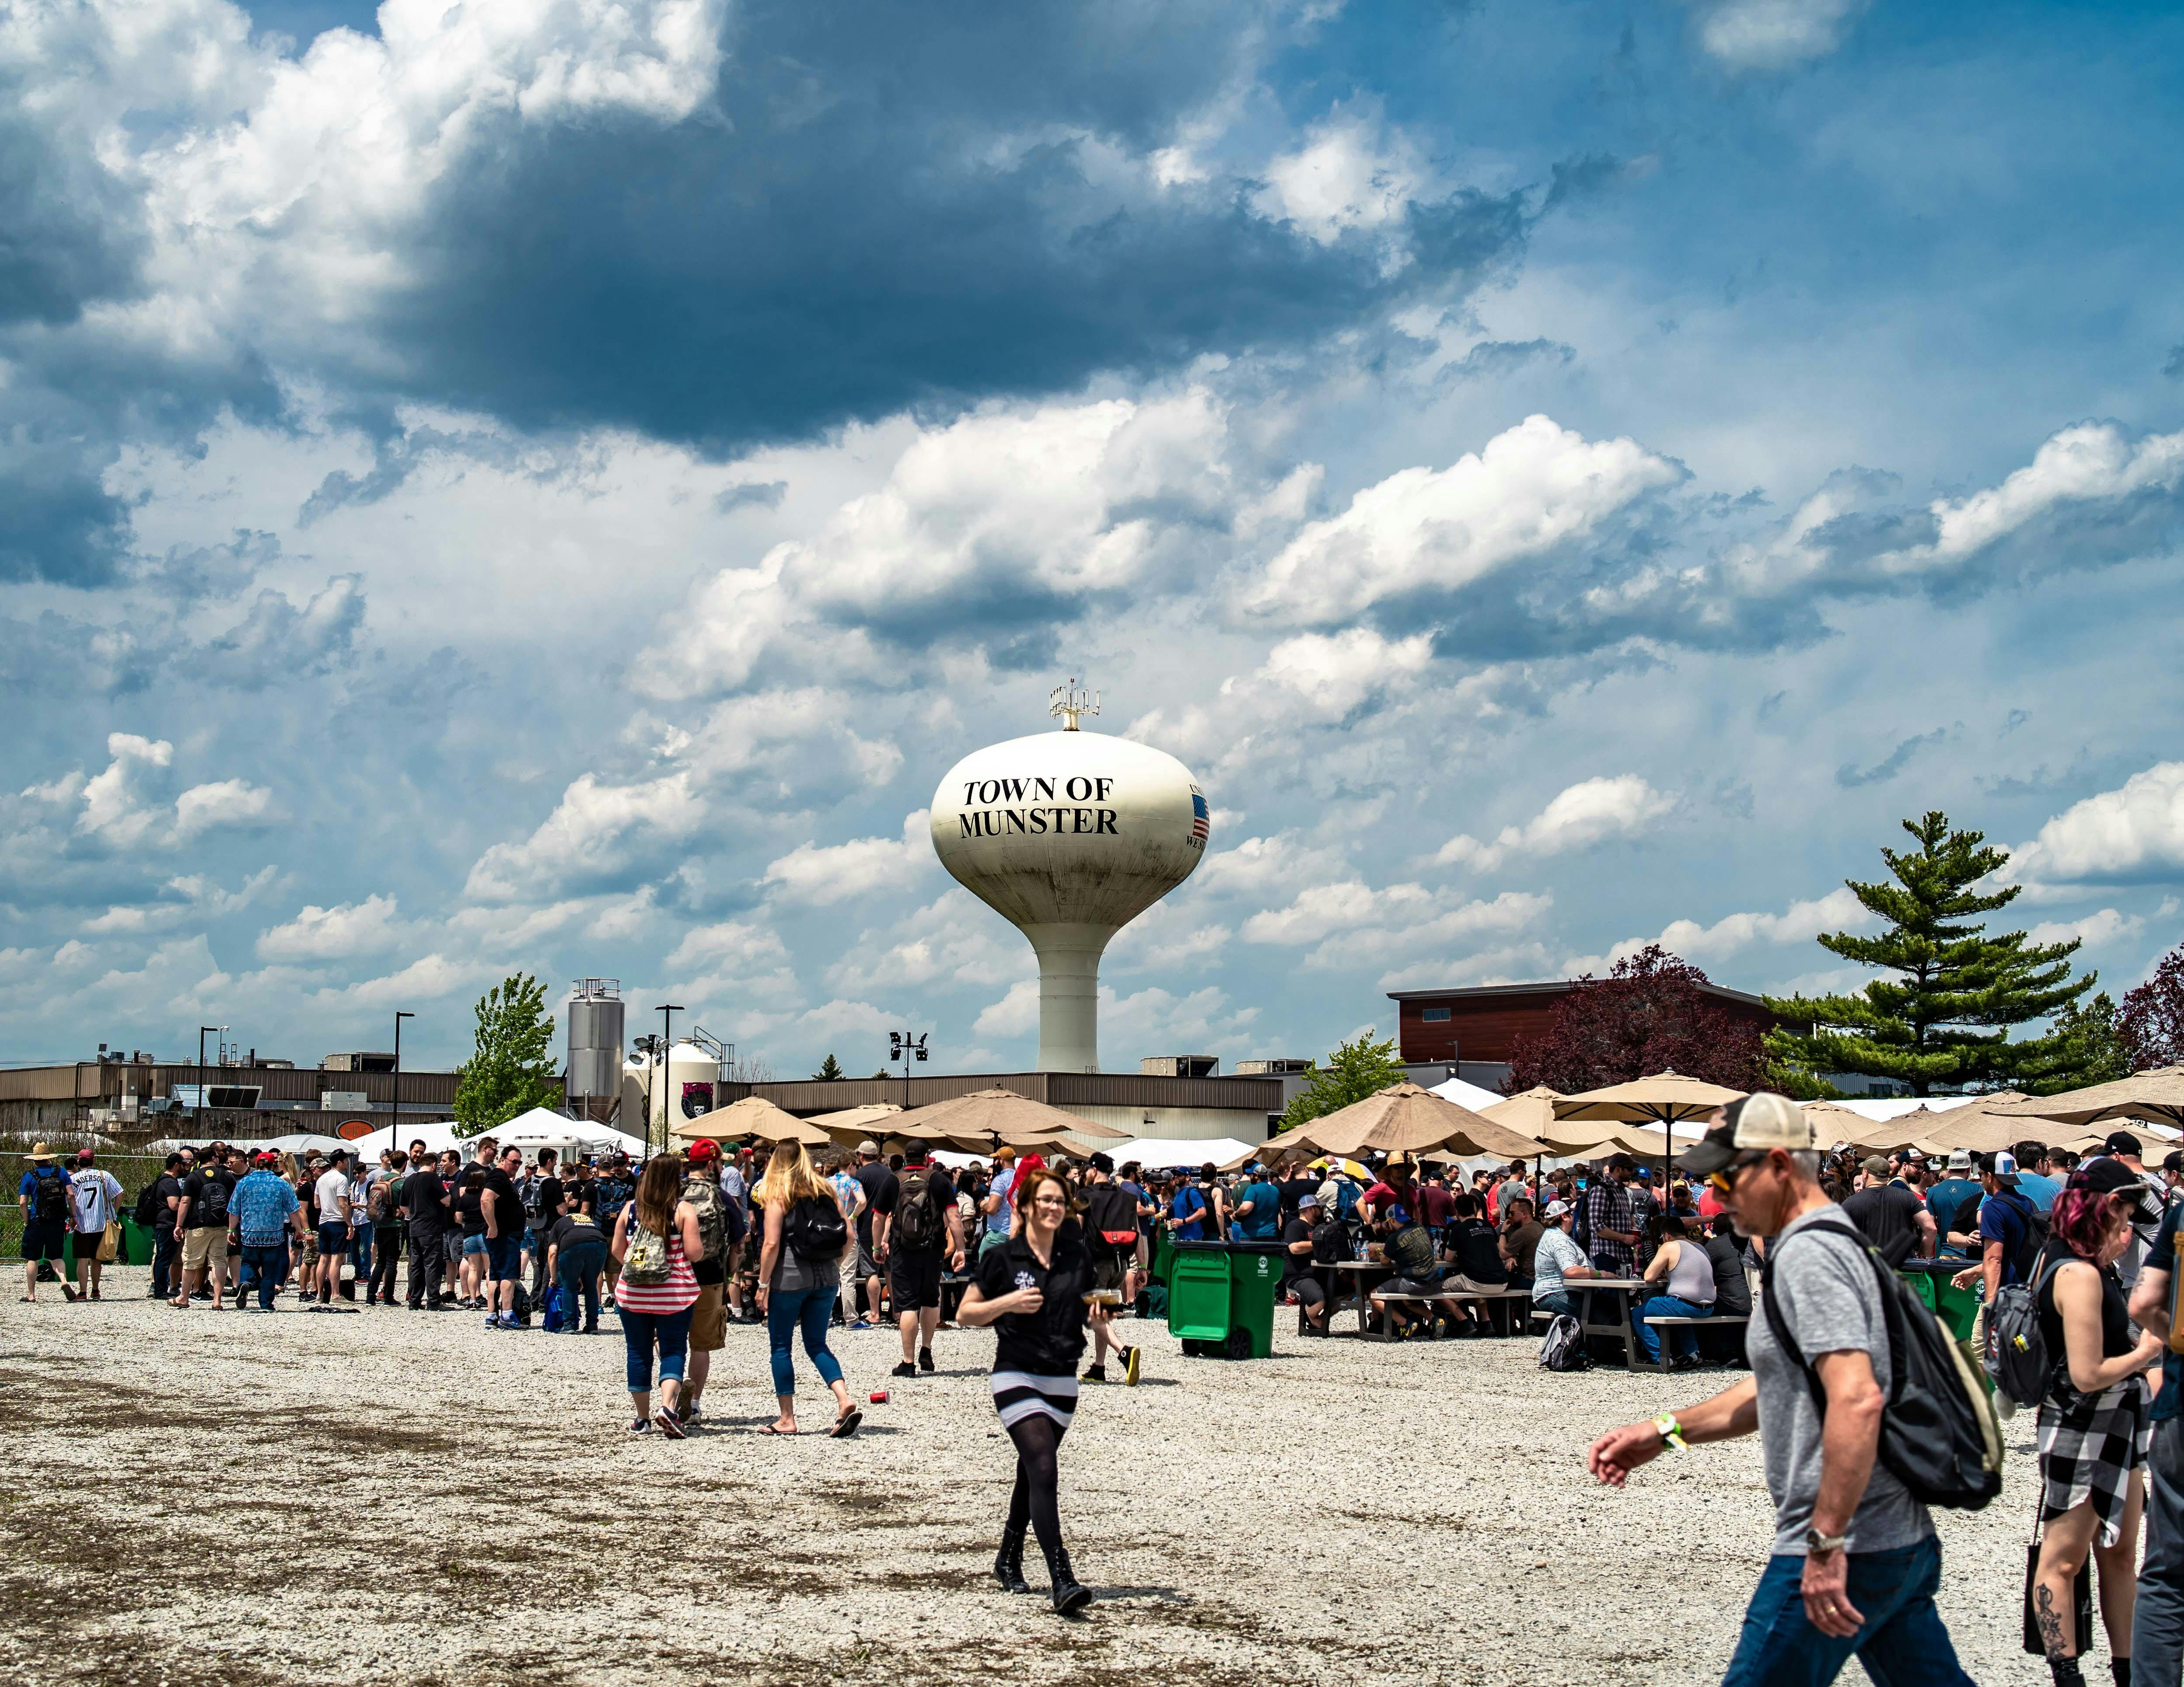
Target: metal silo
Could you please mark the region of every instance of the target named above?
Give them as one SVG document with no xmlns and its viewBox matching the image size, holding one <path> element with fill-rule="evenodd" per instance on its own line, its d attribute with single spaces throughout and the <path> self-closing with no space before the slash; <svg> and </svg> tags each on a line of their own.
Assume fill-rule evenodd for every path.
<svg viewBox="0 0 2184 1687">
<path fill-rule="evenodd" d="M 624 1005 L 619 994 L 619 979 L 593 977 L 577 980 L 567 1008 L 568 1050 L 566 1092 L 571 1102 L 581 1105 L 582 1097 L 612 1098 L 620 1095 L 624 1045 Z"/>
</svg>

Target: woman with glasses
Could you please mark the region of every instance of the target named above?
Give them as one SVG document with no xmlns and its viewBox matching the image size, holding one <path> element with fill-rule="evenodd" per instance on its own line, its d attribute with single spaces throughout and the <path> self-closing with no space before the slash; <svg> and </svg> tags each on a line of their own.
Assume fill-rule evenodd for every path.
<svg viewBox="0 0 2184 1687">
<path fill-rule="evenodd" d="M 2032 1597 L 2033 1612 L 2056 1687 L 2082 1687 L 2079 1656 L 2087 1636 L 2075 1633 L 2074 1584 L 2090 1553 L 2098 1566 L 2100 1611 L 2119 1686 L 2127 1687 L 2137 1588 L 2135 1566 L 2151 1428 L 2142 1372 L 2161 1362 L 2165 1344 L 2152 1330 L 2133 1335 L 2115 1261 L 2131 1243 L 2132 1221 L 2145 1188 L 2121 1161 L 2103 1156 L 2074 1176 L 2053 1205 L 2049 1238 L 2039 1254 L 2031 1280 L 2048 1354 L 2056 1361 L 2048 1391 L 2038 1407 L 2037 1440 L 2042 1483 L 2041 1548 Z"/>
<path fill-rule="evenodd" d="M 1007 1591 L 1028 1594 L 1021 1566 L 1027 1523 L 1035 1531 L 1050 1572 L 1052 1608 L 1066 1615 L 1092 1601 L 1092 1593 L 1077 1581 L 1061 1539 L 1058 1512 L 1058 1446 L 1072 1420 L 1078 1395 L 1078 1364 L 1085 1346 L 1089 1297 L 1095 1289 L 1095 1267 L 1081 1227 L 1073 1216 L 1068 1185 L 1056 1172 L 1044 1168 L 1025 1174 L 1015 1191 L 1011 1229 L 1006 1242 L 984 1252 L 958 1315 L 967 1327 L 995 1326 L 998 1340 L 990 1385 L 997 1411 L 1017 1452 L 1015 1480 L 994 1575 Z"/>
</svg>

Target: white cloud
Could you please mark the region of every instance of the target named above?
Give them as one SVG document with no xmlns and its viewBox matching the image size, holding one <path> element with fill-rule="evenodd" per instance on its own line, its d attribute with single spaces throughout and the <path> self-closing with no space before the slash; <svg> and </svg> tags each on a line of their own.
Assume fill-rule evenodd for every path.
<svg viewBox="0 0 2184 1687">
<path fill-rule="evenodd" d="M 2045 945 L 2081 940 L 2086 949 L 2098 949 L 2113 942 L 2137 936 L 2144 928 L 2147 921 L 2141 916 L 2125 914 L 2111 906 L 2075 921 L 2045 922 L 2034 926 L 2028 934 L 2031 943 Z"/>
<path fill-rule="evenodd" d="M 1028 943 L 963 891 L 953 888 L 888 931 L 863 931 L 826 975 L 833 987 L 850 994 L 866 994 L 882 988 L 933 984 L 988 985 L 999 977 L 1032 972 L 1036 961 Z"/>
<path fill-rule="evenodd" d="M 1273 158 L 1262 168 L 1266 184 L 1254 197 L 1254 207 L 1271 220 L 1291 221 L 1321 244 L 1331 243 L 1350 230 L 1379 231 L 1401 228 L 1409 203 L 1420 197 L 1426 174 L 1414 148 L 1403 136 L 1386 136 L 1362 120 L 1348 118 L 1321 125 L 1308 131 L 1302 147 Z"/>
<path fill-rule="evenodd" d="M 1101 986 L 1099 1033 L 1104 1066 L 1112 1070 L 1134 1070 L 1139 1059 L 1158 1055 L 1209 1053 L 1220 1055 L 1237 1048 L 1260 1012 L 1257 1008 L 1231 1009 L 1228 997 L 1217 988 L 1206 987 L 1181 996 L 1155 986 L 1123 997 L 1105 985 Z"/>
<path fill-rule="evenodd" d="M 982 1038 L 1011 1038 L 1024 1037 L 1036 1031 L 1039 1022 L 1039 986 L 1035 977 L 1014 983 L 1001 999 L 988 1005 L 979 1014 L 972 1027 L 973 1035 Z"/>
<path fill-rule="evenodd" d="M 255 951 L 261 959 L 280 961 L 327 960 L 379 953 L 397 946 L 405 936 L 396 922 L 397 899 L 374 894 L 362 902 L 333 906 L 304 905 L 292 920 L 265 930 L 256 941 Z"/>
<path fill-rule="evenodd" d="M 1401 882 L 1377 891 L 1361 881 L 1355 880 L 1312 886 L 1301 891 L 1286 907 L 1255 913 L 1242 924 L 1241 935 L 1246 942 L 1278 944 L 1313 944 L 1335 932 L 1380 925 L 1406 916 L 1423 921 L 1436 902 L 1435 895 L 1419 884 Z"/>
<path fill-rule="evenodd" d="M 108 735 L 109 767 L 83 784 L 81 793 L 84 806 L 76 827 L 120 848 L 146 842 L 168 824 L 165 805 L 148 801 L 142 788 L 147 770 L 169 768 L 174 758 L 172 743 L 119 732 Z"/>
<path fill-rule="evenodd" d="M 1709 55 L 1738 70 L 1774 71 L 1835 52 L 1868 0 L 1727 0 L 1705 7 L 1697 28 L 1701 42 Z"/>
<path fill-rule="evenodd" d="M 1687 919 L 1672 921 L 1657 939 L 1662 947 L 1693 960 L 1725 957 L 1756 943 L 1785 944 L 1810 942 L 1826 931 L 1869 929 L 1879 922 L 1846 886 L 1818 899 L 1792 903 L 1780 914 L 1741 912 L 1727 915 L 1708 927 Z M 1644 940 L 1632 939 L 1618 944 L 1611 953 L 1611 961 L 1646 947 Z"/>
<path fill-rule="evenodd" d="M 1193 884 L 1201 895 L 1228 895 L 1262 899 L 1286 888 L 1327 879 L 1350 871 L 1338 850 L 1306 844 L 1296 832 L 1285 832 L 1271 836 L 1246 838 L 1234 848 L 1209 854 L 1194 877 Z"/>
<path fill-rule="evenodd" d="M 225 826 L 245 826 L 265 818 L 271 805 L 271 792 L 238 778 L 195 786 L 183 792 L 176 801 L 174 839 L 185 842 L 208 830 Z"/>
<path fill-rule="evenodd" d="M 610 874 L 625 868 L 664 841 L 679 841 L 694 833 L 706 810 L 688 770 L 633 785 L 606 785 L 588 771 L 570 784 L 553 813 L 525 841 L 493 845 L 482 855 L 469 874 L 465 894 L 482 900 L 515 900 L 570 882 Z"/>
<path fill-rule="evenodd" d="M 2033 840 L 2019 847 L 2000 877 L 2008 880 L 2038 883 L 2094 883 L 2172 879 L 2184 873 L 2184 761 L 2161 762 L 2131 777 L 2120 788 L 2086 799 L 2048 821 Z"/>
<path fill-rule="evenodd" d="M 900 837 L 863 838 L 833 846 L 802 845 L 768 864 L 763 880 L 782 900 L 814 906 L 826 906 L 878 891 L 908 888 L 935 861 L 929 831 L 929 810 L 918 810 L 905 816 Z"/>
<path fill-rule="evenodd" d="M 317 992 L 320 999 L 362 1006 L 397 1007 L 413 1000 L 432 1000 L 485 986 L 507 975 L 507 966 L 454 960 L 435 951 L 392 974 Z"/>
<path fill-rule="evenodd" d="M 114 935 L 159 930 L 189 920 L 225 916 L 244 909 L 275 883 L 280 876 L 276 866 L 270 865 L 250 876 L 236 892 L 229 893 L 208 877 L 195 874 L 168 879 L 164 889 L 174 899 L 141 905 L 117 905 L 85 923 L 84 931 L 96 935 Z"/>
<path fill-rule="evenodd" d="M 1403 470 L 1358 493 L 1343 514 L 1308 526 L 1272 560 L 1243 598 L 1249 612 L 1323 622 L 1349 619 L 1384 600 L 1422 590 L 1455 591 L 1521 562 L 1544 560 L 1640 499 L 1685 478 L 1681 466 L 1644 449 L 1628 437 L 1592 442 L 1536 414 L 1441 471 L 1423 467 Z"/>
<path fill-rule="evenodd" d="M 1431 661 L 1431 637 L 1422 633 L 1398 641 L 1388 640 L 1370 628 L 1355 627 L 1331 635 L 1304 634 L 1275 645 L 1257 672 L 1260 679 L 1292 693 L 1326 715 L 1339 716 L 1346 714 L 1382 689 L 1401 685 L 1423 672 Z"/>
<path fill-rule="evenodd" d="M 1461 865 L 1479 871 L 1490 871 L 1513 856 L 1547 856 L 1590 846 L 1613 838 L 1634 836 L 1674 809 L 1674 794 L 1659 793 L 1637 774 L 1591 778 L 1565 788 L 1549 802 L 1541 813 L 1522 827 L 1505 827 L 1492 844 L 1482 844 L 1468 835 L 1459 835 L 1443 845 L 1435 859 L 1440 865 Z"/>
</svg>

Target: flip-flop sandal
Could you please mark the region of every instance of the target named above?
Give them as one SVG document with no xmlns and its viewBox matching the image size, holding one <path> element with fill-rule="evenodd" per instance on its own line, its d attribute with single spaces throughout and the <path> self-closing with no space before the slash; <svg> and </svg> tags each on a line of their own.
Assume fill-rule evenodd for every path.
<svg viewBox="0 0 2184 1687">
<path fill-rule="evenodd" d="M 783 1438 L 794 1438 L 801 1432 L 794 1430 L 783 1430 L 772 1424 L 768 1424 L 762 1427 L 756 1432 L 760 1434 Z"/>
<path fill-rule="evenodd" d="M 862 1415 L 861 1410 L 853 1407 L 839 1417 L 829 1433 L 831 1438 L 847 1438 L 853 1435 L 861 1421 Z"/>
</svg>

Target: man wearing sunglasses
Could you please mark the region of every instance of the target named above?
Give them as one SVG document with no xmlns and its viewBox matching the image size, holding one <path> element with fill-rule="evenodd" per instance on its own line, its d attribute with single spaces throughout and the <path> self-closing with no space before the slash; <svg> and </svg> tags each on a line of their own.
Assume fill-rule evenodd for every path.
<svg viewBox="0 0 2184 1687">
<path fill-rule="evenodd" d="M 1854 1652 L 1879 1687 L 1971 1687 L 1932 1602 L 1940 1578 L 1940 1551 L 1928 1512 L 1876 1459 L 1891 1362 L 1886 1318 L 1862 1235 L 1819 1188 L 1819 1144 L 1802 1111 L 1785 1097 L 1761 1091 L 1714 1113 L 1705 1138 L 1676 1162 L 1686 1173 L 1706 1179 L 1741 1235 L 1769 1238 L 1766 1289 L 1806 1361 L 1802 1367 L 1776 1343 L 1768 1321 L 1755 1317 L 1747 1331 L 1752 1377 L 1699 1406 L 1606 1433 L 1591 1448 L 1587 1462 L 1598 1480 L 1620 1487 L 1637 1467 L 1688 1444 L 1761 1434 L 1767 1482 L 1777 1509 L 1777 1535 L 1724 1679 L 1724 1687 L 1830 1683 Z M 1825 1398 L 1825 1413 L 1814 1405 L 1813 1379 Z"/>
</svg>

